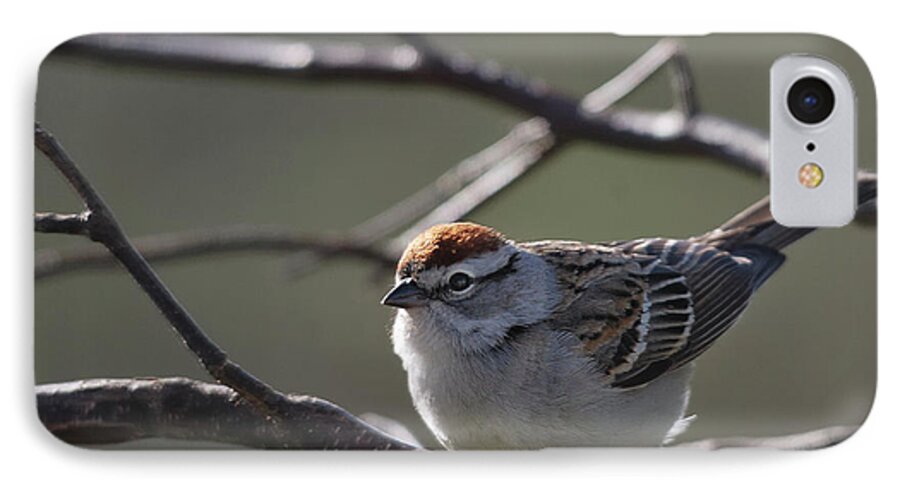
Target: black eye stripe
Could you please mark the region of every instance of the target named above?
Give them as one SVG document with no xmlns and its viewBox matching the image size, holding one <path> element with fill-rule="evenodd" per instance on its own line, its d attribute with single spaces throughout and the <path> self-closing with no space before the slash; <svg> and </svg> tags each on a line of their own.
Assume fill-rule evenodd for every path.
<svg viewBox="0 0 900 490">
<path fill-rule="evenodd" d="M 505 265 L 499 269 L 489 274 L 479 278 L 470 276 L 473 284 L 484 283 L 490 281 L 494 281 L 499 280 L 508 275 L 516 271 L 514 266 L 515 262 L 518 258 L 518 252 L 511 256 Z M 439 299 L 445 302 L 453 302 L 454 298 L 447 296 L 447 291 L 453 291 L 449 279 L 439 286 L 432 294 L 435 299 Z M 458 272 L 452 275 L 460 273 Z"/>
</svg>

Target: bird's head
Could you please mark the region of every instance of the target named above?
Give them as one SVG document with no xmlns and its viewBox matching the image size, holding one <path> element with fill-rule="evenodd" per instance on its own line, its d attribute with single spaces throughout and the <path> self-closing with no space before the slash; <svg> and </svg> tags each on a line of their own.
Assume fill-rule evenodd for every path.
<svg viewBox="0 0 900 490">
<path fill-rule="evenodd" d="M 382 304 L 400 309 L 399 315 L 408 317 L 413 329 L 423 329 L 427 334 L 456 339 L 469 351 L 489 348 L 503 338 L 512 327 L 529 325 L 546 318 L 558 297 L 554 292 L 557 283 L 552 268 L 540 257 L 522 249 L 492 228 L 472 223 L 454 223 L 433 226 L 419 235 L 408 245 L 397 266 L 394 286 L 382 300 Z"/>
</svg>

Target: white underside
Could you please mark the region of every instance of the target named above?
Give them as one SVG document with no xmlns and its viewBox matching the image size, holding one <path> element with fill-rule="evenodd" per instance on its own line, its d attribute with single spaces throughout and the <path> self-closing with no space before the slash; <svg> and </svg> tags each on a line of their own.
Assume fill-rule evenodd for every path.
<svg viewBox="0 0 900 490">
<path fill-rule="evenodd" d="M 689 420 L 684 418 L 689 395 L 690 365 L 665 375 L 644 387 L 628 390 L 610 389 L 604 385 L 593 360 L 578 354 L 576 340 L 564 334 L 535 326 L 522 334 L 529 337 L 516 348 L 486 353 L 461 353 L 448 344 L 435 344 L 433 336 L 426 336 L 417 331 L 405 312 L 400 312 L 394 325 L 393 338 L 396 353 L 400 356 L 408 374 L 409 388 L 418 411 L 431 430 L 444 445 L 451 448 L 530 448 L 574 446 L 659 446 L 685 429 Z"/>
</svg>

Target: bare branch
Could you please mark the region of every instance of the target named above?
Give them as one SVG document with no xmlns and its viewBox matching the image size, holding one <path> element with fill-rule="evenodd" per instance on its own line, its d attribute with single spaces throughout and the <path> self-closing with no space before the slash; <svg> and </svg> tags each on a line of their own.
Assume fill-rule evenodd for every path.
<svg viewBox="0 0 900 490">
<path fill-rule="evenodd" d="M 295 415 L 291 398 L 263 382 L 229 359 L 225 351 L 212 340 L 179 302 L 129 240 L 119 225 L 111 210 L 54 136 L 35 123 L 35 147 L 45 154 L 81 197 L 88 211 L 86 225 L 88 237 L 104 245 L 120 262 L 166 318 L 187 347 L 191 350 L 212 377 L 235 391 L 258 408 L 273 425 L 273 430 L 281 431 L 285 418 Z"/>
<path fill-rule="evenodd" d="M 43 233 L 52 233 L 76 235 L 87 235 L 87 224 L 89 217 L 89 213 L 84 212 L 76 214 L 46 213 L 35 213 L 34 217 L 35 231 Z"/>
<path fill-rule="evenodd" d="M 493 144 L 462 161 L 439 177 L 433 182 L 419 191 L 352 229 L 350 233 L 355 238 L 372 241 L 386 238 L 401 230 L 412 221 L 426 214 L 440 205 L 487 172 L 508 161 L 521 159 L 523 154 L 541 155 L 549 151 L 556 142 L 548 123 L 540 118 L 533 118 L 515 126 L 508 134 Z"/>
<path fill-rule="evenodd" d="M 184 378 L 143 379 L 93 379 L 37 386 L 37 407 L 42 422 L 56 437 L 73 444 L 111 444 L 150 438 L 161 438 L 218 442 L 260 448 L 303 449 L 411 449 L 415 446 L 389 436 L 330 402 L 310 396 L 287 395 L 281 409 L 284 417 L 276 424 L 229 387 Z"/>
<path fill-rule="evenodd" d="M 414 43 L 395 46 L 368 46 L 352 43 L 314 43 L 291 41 L 279 38 L 205 36 L 93 35 L 72 40 L 59 48 L 61 53 L 90 55 L 98 59 L 175 66 L 184 68 L 285 77 L 289 79 L 340 80 L 355 82 L 379 80 L 395 83 L 419 83 L 436 84 L 476 94 L 546 120 L 559 137 L 585 140 L 654 152 L 703 154 L 756 172 L 766 168 L 767 155 L 761 155 L 763 159 L 749 162 L 745 159 L 759 157 L 740 148 L 731 149 L 726 142 L 694 133 L 658 131 L 654 119 L 632 112 L 588 114 L 581 110 L 579 99 L 557 92 L 542 81 L 526 78 L 491 61 L 476 62 L 463 55 L 448 55 L 439 52 L 420 38 L 414 38 Z M 757 131 L 732 120 L 729 131 Z M 718 141 L 716 145 L 707 144 L 710 139 Z M 667 110 L 655 114 L 666 115 Z"/>
<path fill-rule="evenodd" d="M 550 130 L 549 124 L 541 118 L 533 118 L 515 126 L 507 135 L 483 150 L 463 160 L 427 186 L 375 216 L 350 230 L 344 238 L 347 242 L 371 244 L 403 231 L 402 237 L 416 234 L 434 223 L 435 219 L 457 220 L 485 202 L 489 198 L 517 179 L 538 163 L 545 160 L 561 143 Z M 297 277 L 313 270 L 321 260 L 335 254 L 301 253 L 291 259 L 288 266 L 292 276 Z M 404 245 L 397 245 L 397 239 L 388 248 L 388 255 L 398 259 Z M 427 214 L 429 218 L 415 222 Z"/>
<path fill-rule="evenodd" d="M 120 443 L 148 438 L 160 438 L 217 442 L 259 448 L 309 449 L 413 449 L 416 445 L 383 438 L 374 428 L 327 401 L 305 396 L 289 396 L 291 414 L 276 431 L 270 422 L 235 392 L 226 387 L 184 378 L 96 379 L 41 385 L 36 388 L 38 409 L 42 422 L 56 436 L 70 443 L 83 445 Z M 760 447 L 801 450 L 829 447 L 849 438 L 858 428 L 854 426 L 835 426 L 798 434 L 770 437 L 738 437 L 714 438 L 673 444 L 673 447 L 711 449 L 735 447 Z"/>
<path fill-rule="evenodd" d="M 663 140 L 683 137 L 686 145 L 701 145 L 710 156 L 716 156 L 728 162 L 733 166 L 759 176 L 768 176 L 768 138 L 763 132 L 717 116 L 705 114 L 699 114 L 688 120 L 677 110 L 671 110 L 663 113 L 628 109 L 610 109 L 605 113 L 612 123 L 624 131 L 629 131 L 637 133 L 649 131 L 648 137 Z"/>
<path fill-rule="evenodd" d="M 555 140 L 549 132 L 547 138 L 538 144 L 524 146 L 495 164 L 492 168 L 477 179 L 447 199 L 420 220 L 408 228 L 395 239 L 391 241 L 387 249 L 392 254 L 398 256 L 409 242 L 422 231 L 436 224 L 456 221 L 472 212 L 542 162 L 547 160 L 552 153 L 562 147 L 562 143 Z"/>
<path fill-rule="evenodd" d="M 91 56 L 122 63 L 153 64 L 182 69 L 221 71 L 231 74 L 247 74 L 283 77 L 292 81 L 302 77 L 321 79 L 353 79 L 361 77 L 370 80 L 401 82 L 422 76 L 422 59 L 414 47 L 406 45 L 390 46 L 369 46 L 357 43 L 332 42 L 315 44 L 278 37 L 195 35 L 173 35 L 105 34 L 84 36 L 65 43 L 58 48 L 59 53 Z"/>
<path fill-rule="evenodd" d="M 321 253 L 352 257 L 370 261 L 382 267 L 392 268 L 398 258 L 373 245 L 369 246 L 345 239 L 303 234 L 283 226 L 234 225 L 217 228 L 200 229 L 145 236 L 134 239 L 133 244 L 140 254 L 148 261 L 154 264 L 191 257 L 218 254 L 248 252 L 262 252 L 289 253 L 301 250 L 311 250 Z M 103 246 L 88 244 L 67 248 L 38 250 L 35 256 L 35 279 L 42 279 L 69 272 L 84 270 L 113 268 L 117 261 Z"/>
<path fill-rule="evenodd" d="M 589 115 L 597 115 L 601 114 L 645 83 L 649 78 L 667 64 L 679 50 L 678 46 L 673 40 L 663 39 L 655 44 L 636 60 L 614 77 L 596 89 L 584 96 L 580 102 L 580 109 Z"/>
<path fill-rule="evenodd" d="M 51 161 L 81 197 L 89 211 L 90 219 L 86 221 L 87 234 L 91 239 L 104 245 L 126 268 L 167 319 L 191 351 L 195 353 L 203 366 L 214 378 L 233 388 L 265 407 L 274 408 L 283 396 L 242 370 L 228 359 L 226 353 L 207 336 L 196 322 L 165 286 L 143 257 L 136 250 L 119 226 L 112 212 L 53 135 L 36 123 L 35 128 L 35 144 Z"/>
<path fill-rule="evenodd" d="M 700 107 L 695 88 L 695 83 L 692 70 L 689 62 L 680 43 L 673 41 L 676 45 L 676 49 L 673 55 L 670 63 L 672 76 L 671 81 L 674 96 L 676 103 L 676 107 L 689 119 L 700 113 Z"/>
<path fill-rule="evenodd" d="M 680 43 L 672 39 L 661 39 L 636 60 L 616 76 L 585 96 L 580 103 L 581 111 L 590 116 L 598 116 L 630 94 L 666 65 L 671 66 L 671 81 L 676 108 L 688 120 L 699 112 L 699 107 L 694 90 L 693 76 L 688 62 Z"/>
<path fill-rule="evenodd" d="M 560 143 L 550 131 L 547 123 L 538 117 L 518 125 L 506 136 L 491 146 L 464 160 L 422 190 L 351 230 L 348 234 L 334 237 L 303 235 L 281 227 L 244 225 L 153 235 L 134 239 L 134 245 L 147 260 L 154 263 L 201 255 L 248 251 L 308 251 L 293 266 L 293 274 L 299 274 L 311 270 L 323 257 L 350 256 L 372 261 L 383 267 L 393 267 L 403 247 L 395 241 L 385 249 L 373 243 L 397 232 L 402 226 L 432 210 L 429 216 L 406 230 L 401 236 L 414 235 L 437 220 L 450 219 L 459 212 L 468 213 L 528 171 L 534 165 L 548 158 Z M 35 279 L 42 279 L 66 272 L 113 267 L 115 260 L 103 248 L 95 246 L 79 246 L 67 249 L 48 249 L 37 251 L 35 261 Z"/>
</svg>

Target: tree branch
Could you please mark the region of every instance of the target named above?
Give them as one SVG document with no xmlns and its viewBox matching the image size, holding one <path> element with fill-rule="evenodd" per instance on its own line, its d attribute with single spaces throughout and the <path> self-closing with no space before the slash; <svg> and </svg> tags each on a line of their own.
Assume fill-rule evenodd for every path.
<svg viewBox="0 0 900 490">
<path fill-rule="evenodd" d="M 282 37 L 270 36 L 265 38 L 252 36 L 120 34 L 85 35 L 71 40 L 56 48 L 59 53 L 94 57 L 119 63 L 151 64 L 173 68 L 280 77 L 290 80 L 305 78 L 324 80 L 357 79 L 401 82 L 424 76 L 420 53 L 410 46 L 369 46 L 356 43 L 329 42 L 316 44 L 288 40 Z"/>
<path fill-rule="evenodd" d="M 371 430 L 356 418 L 329 402 L 311 397 L 289 395 L 291 413 L 277 431 L 268 420 L 233 391 L 226 387 L 184 378 L 152 378 L 148 379 L 96 379 L 41 385 L 36 388 L 38 409 L 42 422 L 55 435 L 66 442 L 83 445 L 119 443 L 149 438 L 162 438 L 225 443 L 260 448 L 307 449 L 379 449 L 387 442 L 373 437 Z M 765 447 L 783 449 L 806 450 L 832 446 L 851 436 L 859 428 L 854 426 L 834 426 L 798 434 L 770 437 L 742 437 L 714 438 L 673 444 L 674 447 L 716 449 L 734 447 Z"/>
<path fill-rule="evenodd" d="M 555 139 L 551 133 L 547 133 L 547 138 L 539 143 L 523 146 L 507 157 L 498 161 L 485 173 L 435 207 L 424 217 L 410 226 L 388 244 L 387 250 L 398 258 L 406 246 L 417 234 L 436 224 L 456 221 L 469 214 L 541 163 L 546 161 L 551 155 L 562 147 L 563 143 Z"/>
<path fill-rule="evenodd" d="M 397 257 L 374 245 L 365 245 L 342 238 L 302 234 L 283 226 L 234 225 L 216 228 L 200 229 L 151 235 L 134 239 L 133 245 L 146 260 L 154 264 L 198 256 L 247 252 L 265 252 L 287 253 L 308 250 L 319 253 L 353 257 L 373 262 L 381 267 L 392 268 L 396 263 Z M 39 280 L 66 273 L 85 270 L 113 268 L 117 260 L 103 247 L 92 243 L 68 248 L 38 250 L 35 256 L 35 279 Z M 36 231 L 47 232 L 36 227 Z"/>
<path fill-rule="evenodd" d="M 634 62 L 613 78 L 585 96 L 580 103 L 580 109 L 589 116 L 598 116 L 609 109 L 639 87 L 666 65 L 671 65 L 672 71 L 671 82 L 676 109 L 687 119 L 699 114 L 699 107 L 694 90 L 694 82 L 691 70 L 680 43 L 671 39 L 663 39 L 655 44 Z"/>
<path fill-rule="evenodd" d="M 303 449 L 409 449 L 415 446 L 386 435 L 330 402 L 309 396 L 287 395 L 281 408 L 282 418 L 277 424 L 229 387 L 177 377 L 155 379 L 93 379 L 42 385 L 36 387 L 38 412 L 41 420 L 50 432 L 66 442 L 82 445 L 118 443 L 148 438 L 162 438 L 225 443 L 258 448 Z"/>
<path fill-rule="evenodd" d="M 411 43 L 394 46 L 366 46 L 355 43 L 315 43 L 291 41 L 280 38 L 249 38 L 214 36 L 130 35 L 91 35 L 69 41 L 59 48 L 61 53 L 88 55 L 98 59 L 233 73 L 244 73 L 298 79 L 360 82 L 365 81 L 436 84 L 472 93 L 546 120 L 554 133 L 564 138 L 579 139 L 654 152 L 699 154 L 711 156 L 729 164 L 758 173 L 767 169 L 767 152 L 749 152 L 741 145 L 733 146 L 721 135 L 723 131 L 759 133 L 753 128 L 731 120 L 725 129 L 704 125 L 691 131 L 684 128 L 674 131 L 646 113 L 631 111 L 602 111 L 596 114 L 582 111 L 581 100 L 556 91 L 540 80 L 526 78 L 516 72 L 504 70 L 494 61 L 477 62 L 461 54 L 443 54 L 417 37 Z M 681 51 L 664 39 L 665 45 L 644 62 L 657 68 Z M 649 113 L 664 118 L 670 117 L 670 110 Z M 737 134 L 736 141 L 746 139 Z M 607 89 L 613 91 L 618 82 Z M 720 136 L 706 133 L 712 131 Z"/>
<path fill-rule="evenodd" d="M 87 235 L 88 230 L 87 226 L 87 222 L 89 218 L 89 213 L 84 212 L 76 214 L 46 213 L 35 213 L 34 218 L 35 232 L 64 234 L 77 235 Z"/>
<path fill-rule="evenodd" d="M 537 117 L 516 125 L 505 137 L 478 153 L 464 160 L 440 176 L 436 181 L 344 234 L 333 237 L 301 234 L 282 227 L 241 225 L 147 236 L 135 239 L 133 244 L 147 260 L 153 263 L 200 255 L 248 251 L 265 252 L 289 252 L 304 251 L 291 259 L 290 270 L 294 276 L 302 275 L 317 266 L 321 260 L 338 256 L 349 256 L 371 261 L 388 268 L 394 267 L 403 246 L 378 247 L 375 243 L 394 234 L 432 210 L 432 214 L 447 214 L 438 209 L 459 201 L 477 189 L 488 198 L 544 159 L 561 144 L 550 131 L 547 122 Z M 111 267 L 116 261 L 99 246 L 79 246 L 71 248 L 38 250 L 35 259 L 35 276 L 37 280 L 68 272 Z M 483 183 L 471 184 L 490 171 L 494 171 Z M 407 230 L 405 234 L 420 231 L 421 223 Z M 503 185 L 490 190 L 485 187 L 499 184 Z M 473 201 L 470 206 L 483 204 Z"/>
<path fill-rule="evenodd" d="M 35 146 L 45 154 L 80 196 L 88 211 L 83 234 L 105 246 L 123 265 L 169 321 L 188 348 L 195 353 L 203 366 L 213 377 L 230 386 L 261 405 L 277 410 L 280 395 L 257 379 L 250 376 L 228 359 L 226 353 L 207 336 L 196 322 L 163 283 L 130 242 L 120 227 L 112 212 L 53 135 L 36 123 L 35 128 Z"/>
<path fill-rule="evenodd" d="M 543 118 L 533 118 L 515 126 L 507 135 L 483 150 L 457 164 L 433 182 L 412 195 L 350 230 L 344 237 L 345 241 L 363 244 L 373 244 L 402 231 L 399 238 L 394 239 L 387 247 L 387 254 L 397 259 L 410 238 L 440 220 L 455 221 L 469 213 L 509 185 L 539 163 L 547 160 L 552 153 L 564 144 L 551 132 L 549 124 Z M 309 253 L 300 253 L 289 262 L 289 271 L 293 277 L 297 277 L 314 270 L 322 260 L 335 254 Z"/>
<path fill-rule="evenodd" d="M 386 238 L 401 230 L 411 222 L 438 207 L 488 172 L 509 161 L 530 161 L 531 166 L 554 147 L 558 142 L 546 120 L 539 118 L 533 118 L 516 125 L 506 136 L 479 152 L 463 160 L 431 183 L 414 194 L 352 229 L 350 233 L 354 238 L 375 241 Z"/>
<path fill-rule="evenodd" d="M 294 416 L 294 403 L 290 397 L 273 388 L 251 374 L 229 359 L 226 353 L 210 338 L 165 285 L 143 257 L 131 243 L 119 225 L 111 210 L 54 136 L 36 123 L 34 133 L 36 147 L 45 154 L 80 196 L 86 207 L 85 234 L 92 240 L 100 243 L 108 249 L 125 268 L 166 318 L 184 343 L 213 378 L 237 392 L 264 414 L 276 430 L 280 431 L 286 417 Z M 359 420 L 360 425 L 369 428 L 373 433 L 372 438 L 381 438 L 385 443 L 384 448 L 406 448 L 402 441 L 395 441 Z"/>
<path fill-rule="evenodd" d="M 723 163 L 763 176 L 768 174 L 768 140 L 762 132 L 739 122 L 699 112 L 691 66 L 679 43 L 670 39 L 661 40 L 625 70 L 581 100 L 557 91 L 543 82 L 503 68 L 494 61 L 477 62 L 462 54 L 444 54 L 421 36 L 405 35 L 406 44 L 391 46 L 368 46 L 356 43 L 290 41 L 273 35 L 266 38 L 200 35 L 107 35 L 81 36 L 60 46 L 60 52 L 114 61 L 179 67 L 187 69 L 263 75 L 296 80 L 387 81 L 393 83 L 420 83 L 438 85 L 479 95 L 545 120 L 559 139 L 578 139 L 654 152 L 699 154 L 715 158 Z M 675 110 L 651 111 L 617 110 L 610 107 L 665 65 L 671 65 L 676 103 Z"/>
</svg>

